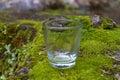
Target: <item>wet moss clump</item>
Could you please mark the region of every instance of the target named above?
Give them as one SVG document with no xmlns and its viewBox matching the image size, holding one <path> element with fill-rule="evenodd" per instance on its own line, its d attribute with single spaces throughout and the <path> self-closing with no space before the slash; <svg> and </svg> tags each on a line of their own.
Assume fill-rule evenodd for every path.
<svg viewBox="0 0 120 80">
<path fill-rule="evenodd" d="M 117 27 L 108 28 L 109 24 L 109 20 L 104 20 L 102 24 L 98 26 L 100 27 L 98 28 L 94 28 L 94 26 L 91 20 L 91 17 L 87 16 L 67 16 L 72 20 L 76 20 L 81 22 L 83 27 L 82 31 L 82 35 L 78 57 L 76 61 L 76 65 L 73 68 L 65 70 L 61 70 L 52 68 L 49 63 L 46 52 L 45 53 L 45 48 L 43 36 L 42 27 L 42 21 L 24 20 L 17 20 L 17 25 L 8 25 L 0 22 L 0 67 L 1 65 L 0 72 L 0 79 L 4 80 L 8 79 L 9 80 L 17 79 L 20 80 L 27 80 L 25 79 L 34 80 L 59 80 L 57 79 L 64 80 L 113 80 L 117 78 L 115 76 L 118 71 L 119 73 L 119 68 L 117 69 L 114 68 L 114 64 L 115 60 L 114 60 L 108 56 L 107 57 L 107 53 L 113 51 L 120 50 L 120 32 L 119 25 L 117 25 Z M 107 28 L 103 28 L 107 26 Z"/>
</svg>

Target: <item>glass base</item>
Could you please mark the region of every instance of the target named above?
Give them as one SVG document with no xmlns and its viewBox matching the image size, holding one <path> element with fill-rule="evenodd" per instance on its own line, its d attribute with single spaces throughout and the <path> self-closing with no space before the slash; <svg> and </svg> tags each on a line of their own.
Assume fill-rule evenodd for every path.
<svg viewBox="0 0 120 80">
<path fill-rule="evenodd" d="M 67 63 L 55 63 L 51 62 L 49 63 L 53 66 L 52 67 L 60 69 L 67 69 L 73 67 L 75 64 L 75 62 Z"/>
</svg>

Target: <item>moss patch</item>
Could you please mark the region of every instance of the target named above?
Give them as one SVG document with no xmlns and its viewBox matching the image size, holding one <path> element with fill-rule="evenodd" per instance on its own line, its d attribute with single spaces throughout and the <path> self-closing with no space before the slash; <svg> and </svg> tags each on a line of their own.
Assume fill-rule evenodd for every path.
<svg viewBox="0 0 120 80">
<path fill-rule="evenodd" d="M 46 57 L 45 56 L 42 62 L 40 60 L 36 66 L 34 66 L 29 75 L 31 80 L 57 80 L 57 79 L 62 80 L 74 80 L 72 79 L 79 80 L 90 80 L 88 79 L 93 80 L 112 80 L 115 78 L 112 76 L 108 75 L 104 75 L 103 71 L 102 73 L 102 68 L 106 67 L 108 68 L 112 68 L 113 64 L 112 66 L 112 60 L 110 58 L 103 56 L 105 55 L 101 55 L 97 54 L 99 55 L 86 55 L 82 57 L 79 56 L 76 62 L 76 64 L 73 68 L 66 70 L 61 70 L 55 69 L 50 66 L 48 61 Z"/>
<path fill-rule="evenodd" d="M 45 53 L 45 48 L 43 36 L 42 27 L 42 22 L 30 20 L 19 20 L 17 21 L 19 25 L 23 25 L 20 27 L 14 26 L 18 28 L 15 29 L 16 34 L 11 35 L 14 36 L 13 38 L 9 37 L 11 34 L 11 33 L 6 35 L 6 31 L 8 34 L 8 30 L 5 29 L 9 27 L 7 25 L 5 28 L 5 24 L 1 23 L 0 26 L 3 26 L 1 27 L 0 28 L 1 33 L 0 36 L 0 50 L 1 48 L 0 54 L 1 54 L 6 51 L 5 50 L 4 45 L 5 47 L 6 43 L 9 48 L 9 42 L 12 46 L 15 41 L 18 42 L 19 42 L 19 38 L 16 40 L 18 41 L 15 40 L 17 37 L 22 36 L 26 36 L 27 41 L 21 45 L 17 51 L 17 54 L 19 54 L 16 61 L 14 65 L 17 65 L 17 69 L 12 67 L 8 68 L 9 67 L 8 65 L 7 69 L 14 69 L 12 72 L 14 73 L 10 75 L 4 74 L 4 72 L 1 68 L 0 71 L 1 73 L 2 71 L 2 75 L 0 75 L 0 79 L 4 77 L 9 79 L 26 79 L 26 76 L 31 80 L 74 80 L 113 80 L 115 79 L 114 74 L 111 74 L 111 71 L 115 72 L 114 71 L 114 66 L 113 64 L 114 60 L 110 58 L 105 55 L 106 54 L 110 51 L 120 50 L 120 30 L 117 26 L 117 28 L 110 29 L 106 29 L 103 27 L 99 28 L 93 28 L 93 25 L 89 16 L 67 16 L 71 19 L 81 21 L 83 24 L 82 36 L 81 40 L 80 51 L 79 55 L 76 61 L 76 65 L 73 68 L 65 70 L 61 70 L 52 68 L 49 63 L 46 52 Z M 20 70 L 19 69 L 23 67 L 23 66 L 27 66 L 30 70 L 31 71 L 27 74 L 29 75 L 23 74 L 24 75 L 16 74 L 16 72 Z M 108 72 L 109 73 L 104 73 L 104 68 L 107 68 Z M 0 66 L 2 66 L 2 59 L 0 56 Z M 31 40 L 31 35 L 35 36 L 33 40 Z M 106 25 L 106 22 L 101 25 L 101 26 Z M 14 53 L 14 49 L 16 51 L 13 47 L 12 50 Z M 11 58 L 9 55 L 7 59 Z M 18 29 L 19 27 L 20 29 L 19 31 Z M 6 64 L 8 64 L 7 62 L 6 60 Z M 10 40 L 10 42 L 7 41 Z M 119 71 L 119 69 L 116 70 Z M 25 26 L 27 25 L 28 27 Z M 30 62 L 29 60 L 30 58 Z"/>
<path fill-rule="evenodd" d="M 79 80 L 111 80 L 115 79 L 115 78 L 114 74 L 111 74 L 110 72 L 107 74 L 103 72 L 104 68 L 106 68 L 109 70 L 113 70 L 114 72 L 113 64 L 113 60 L 105 55 L 108 51 L 120 50 L 120 45 L 116 42 L 119 42 L 120 41 L 119 36 L 120 38 L 119 32 L 120 34 L 120 29 L 118 28 L 116 28 L 112 30 L 107 30 L 103 28 L 97 29 L 92 27 L 92 23 L 91 22 L 90 17 L 87 16 L 83 17 L 85 16 L 75 17 L 74 15 L 74 18 L 72 17 L 73 20 L 81 20 L 79 21 L 83 22 L 83 30 L 82 34 L 81 45 L 80 47 L 81 53 L 79 53 L 79 56 L 76 62 L 76 64 L 73 68 L 66 70 L 61 70 L 55 69 L 51 67 L 48 60 L 46 56 L 46 53 L 42 52 L 39 52 L 42 54 L 42 58 L 39 54 L 39 58 L 36 60 L 38 61 L 34 67 L 32 68 L 30 73 L 29 74 L 31 80 L 58 80 L 56 79 L 63 80 L 74 80 L 72 79 Z M 38 55 L 37 53 L 36 55 Z"/>
</svg>

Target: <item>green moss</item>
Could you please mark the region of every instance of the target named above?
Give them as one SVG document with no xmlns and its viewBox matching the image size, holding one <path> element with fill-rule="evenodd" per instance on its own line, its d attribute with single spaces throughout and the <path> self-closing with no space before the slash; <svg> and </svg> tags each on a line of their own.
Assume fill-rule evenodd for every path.
<svg viewBox="0 0 120 80">
<path fill-rule="evenodd" d="M 116 23 L 116 22 L 109 18 L 104 18 L 104 19 L 102 23 L 101 27 L 105 29 L 111 29 L 119 27 L 118 26 Z"/>
<path fill-rule="evenodd" d="M 83 40 L 89 39 L 92 40 L 98 40 L 104 42 L 110 43 L 114 42 L 118 40 L 119 41 L 120 40 L 119 36 L 120 32 L 120 29 L 109 30 L 99 29 L 92 29 L 88 31 L 85 29 L 83 31 Z"/>
<path fill-rule="evenodd" d="M 0 17 L 0 22 L 11 22 L 16 20 L 13 18 L 11 18 L 10 13 L 13 11 L 1 10 L 0 9 L 0 14 L 2 14 Z"/>
<path fill-rule="evenodd" d="M 78 23 L 78 20 L 81 24 L 83 28 L 83 29 L 87 29 L 88 30 L 92 27 L 92 23 L 90 17 L 88 16 L 67 16 L 68 19 L 72 19 L 73 21 L 77 21 Z"/>
<path fill-rule="evenodd" d="M 30 80 L 72 80 L 113 80 L 115 79 L 113 75 L 103 73 L 103 69 L 106 68 L 110 70 L 114 70 L 113 67 L 113 60 L 105 55 L 107 52 L 116 50 L 120 50 L 120 29 L 118 27 L 108 30 L 104 28 L 103 27 L 98 29 L 94 28 L 93 29 L 93 25 L 89 16 L 68 16 L 68 18 L 82 22 L 83 27 L 82 34 L 81 43 L 80 47 L 81 53 L 79 53 L 79 55 L 76 61 L 76 65 L 72 68 L 71 69 L 63 70 L 55 69 L 50 66 L 49 61 L 47 57 L 47 55 L 45 51 L 45 47 L 44 42 L 42 28 L 42 22 L 30 20 L 18 20 L 19 25 L 31 25 L 33 30 L 34 28 L 36 31 L 36 35 L 34 35 L 34 39 L 32 41 L 28 40 L 26 44 L 24 44 L 24 47 L 19 51 L 17 52 L 19 53 L 17 63 L 16 62 L 18 69 L 14 70 L 17 71 L 18 71 L 20 67 L 26 66 L 30 68 L 30 72 L 29 72 L 28 76 Z M 14 38 L 16 38 L 20 36 L 27 36 L 27 40 L 30 36 L 33 31 L 28 29 L 26 30 L 21 30 L 16 34 Z M 1 41 L 0 45 L 0 49 L 2 48 L 4 42 L 3 37 L 5 37 L 3 32 L 1 35 L 0 33 L 0 41 Z M 0 30 L 2 33 L 5 29 L 4 25 L 2 22 L 0 25 Z M 26 64 L 26 60 L 30 58 L 31 60 L 29 64 Z M 100 26 L 108 26 L 107 21 Z M 15 75 L 16 79 L 20 78 L 22 77 L 16 77 L 19 75 Z M 2 63 L 2 61 L 0 61 L 0 66 Z M 12 78 L 14 78 L 14 75 L 12 75 Z M 12 39 L 13 41 L 11 42 L 16 42 Z"/>
<path fill-rule="evenodd" d="M 40 23 L 42 22 L 38 22 L 33 20 L 18 20 L 16 21 L 20 24 L 33 24 L 33 27 L 36 27 L 34 26 Z M 39 25 L 40 28 L 42 25 Z"/>
<path fill-rule="evenodd" d="M 0 26 L 1 26 L 0 29 L 0 48 L 3 50 L 0 50 L 0 67 L 1 65 L 0 72 L 1 74 L 6 76 L 8 80 L 15 78 L 16 77 L 12 75 L 16 75 L 16 73 L 20 68 L 24 66 L 28 66 L 31 67 L 28 65 L 26 65 L 26 61 L 29 57 L 31 55 L 31 51 L 30 53 L 29 50 L 31 45 L 29 45 L 32 40 L 30 40 L 32 36 L 34 40 L 35 35 L 36 36 L 35 34 L 37 33 L 37 29 L 38 28 L 40 28 L 39 25 L 40 23 L 41 25 L 41 22 L 37 22 L 29 20 L 21 20 L 20 22 L 20 19 L 16 25 L 16 23 L 4 24 L 1 23 Z M 5 57 L 4 63 L 3 61 L 2 56 Z M 25 25 L 27 24 L 27 26 L 23 26 Z M 42 29 L 38 29 L 39 30 L 40 30 Z M 36 29 L 36 25 L 37 27 Z"/>
<path fill-rule="evenodd" d="M 108 30 L 100 29 L 96 29 L 92 28 L 92 29 L 88 31 L 89 30 L 83 29 L 82 36 L 81 44 L 81 48 L 82 48 L 88 49 L 86 50 L 88 53 L 89 51 L 87 51 L 89 49 L 90 50 L 91 53 L 91 51 L 96 53 L 99 52 L 100 54 L 101 51 L 105 53 L 106 52 L 109 50 L 111 51 L 114 50 L 120 50 L 120 44 L 119 46 L 120 38 L 120 34 L 119 36 L 120 32 L 120 29 Z M 91 46 L 95 49 L 92 49 L 88 46 Z"/>
<path fill-rule="evenodd" d="M 86 40 L 82 42 L 81 43 L 81 51 L 82 49 L 83 53 L 88 54 L 96 54 L 105 53 L 108 47 L 108 45 L 102 42 L 94 40 Z"/>
<path fill-rule="evenodd" d="M 51 67 L 48 60 L 46 56 L 47 56 L 46 53 L 45 54 L 43 50 L 42 52 L 43 42 L 43 35 L 41 35 L 41 33 L 38 33 L 39 37 L 38 36 L 35 38 L 35 42 L 31 43 L 33 45 L 31 45 L 32 47 L 30 51 L 32 53 L 33 57 L 32 57 L 34 61 L 32 62 L 35 64 L 36 64 L 31 70 L 31 71 L 29 74 L 30 79 L 33 80 L 58 80 L 56 79 L 63 80 L 74 80 L 72 79 L 79 80 L 111 80 L 115 79 L 114 76 L 109 75 L 109 74 L 107 75 L 103 73 L 103 68 L 113 69 L 113 62 L 111 58 L 105 56 L 104 53 L 105 55 L 108 51 L 119 50 L 120 50 L 120 47 L 118 43 L 116 43 L 120 41 L 120 29 L 107 30 L 103 29 L 98 29 L 92 28 L 92 24 L 90 19 L 87 15 L 87 17 L 83 17 L 79 16 L 80 17 L 73 17 L 72 16 L 73 20 L 78 20 L 82 22 L 83 22 L 83 30 L 82 35 L 81 46 L 82 54 L 81 52 L 82 57 L 79 56 L 76 62 L 76 66 L 71 69 L 65 70 L 61 70 L 55 69 Z M 37 44 L 38 42 L 42 44 Z M 41 30 L 39 31 L 41 32 Z M 34 62 L 35 61 L 37 62 Z"/>
<path fill-rule="evenodd" d="M 50 66 L 48 61 L 46 57 L 45 56 L 42 62 L 37 62 L 39 63 L 35 66 L 34 66 L 29 75 L 30 75 L 30 79 L 33 80 L 58 80 L 56 79 L 63 80 L 74 80 L 72 79 L 79 80 L 110 80 L 114 79 L 110 76 L 107 76 L 103 74 L 102 69 L 105 65 L 108 68 L 112 68 L 113 64 L 112 66 L 112 60 L 110 58 L 103 56 L 105 55 L 101 55 L 97 54 L 99 55 L 87 55 L 82 57 L 78 57 L 76 65 L 72 68 L 67 70 L 59 70 L 55 69 Z"/>
<path fill-rule="evenodd" d="M 119 50 L 120 48 L 119 44 L 116 42 L 119 42 L 120 41 L 119 37 L 120 29 L 107 30 L 103 29 L 96 29 L 92 28 L 92 25 L 89 17 L 88 16 L 86 17 L 73 17 L 74 20 L 78 20 L 82 22 L 83 22 L 83 28 L 81 44 L 81 48 L 82 52 L 81 54 L 83 55 L 82 57 L 78 57 L 76 64 L 76 66 L 71 69 L 65 70 L 60 70 L 52 68 L 49 64 L 46 53 L 43 51 L 44 45 L 43 35 L 41 29 L 42 29 L 42 25 L 41 23 L 37 23 L 33 21 L 32 23 L 36 24 L 36 29 L 38 29 L 38 31 L 34 40 L 26 45 L 29 47 L 27 47 L 28 51 L 31 55 L 32 61 L 32 65 L 28 65 L 34 68 L 31 69 L 31 71 L 29 74 L 30 79 L 33 80 L 58 80 L 56 79 L 63 80 L 74 80 L 72 79 L 79 80 L 113 80 L 114 78 L 113 76 L 109 75 L 105 75 L 102 71 L 104 67 L 108 67 L 106 68 L 111 69 L 113 68 L 112 59 L 109 59 L 111 58 L 105 56 L 104 54 L 108 52 L 106 51 L 113 50 Z M 26 22 L 31 23 L 31 21 L 21 21 L 22 23 Z"/>
<path fill-rule="evenodd" d="M 33 41 L 28 42 L 26 45 L 26 48 L 25 51 L 26 49 L 29 54 L 28 56 L 32 56 L 31 57 L 33 60 L 29 66 L 31 66 L 31 67 L 35 65 L 35 63 L 36 63 L 40 60 L 42 59 L 42 55 L 41 52 L 43 52 L 44 44 L 43 36 L 42 31 L 42 24 L 43 23 L 34 21 L 28 20 L 19 20 L 19 22 L 21 25 L 24 24 L 32 24 L 32 28 L 33 26 L 37 31 L 36 30 L 36 35 L 34 37 Z M 39 56 L 41 57 L 38 57 Z"/>
</svg>

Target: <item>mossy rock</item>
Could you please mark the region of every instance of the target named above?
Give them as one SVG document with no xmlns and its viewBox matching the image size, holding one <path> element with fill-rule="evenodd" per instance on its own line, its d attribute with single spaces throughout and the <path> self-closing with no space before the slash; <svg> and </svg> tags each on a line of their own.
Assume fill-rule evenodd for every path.
<svg viewBox="0 0 120 80">
<path fill-rule="evenodd" d="M 83 26 L 81 42 L 80 48 L 80 52 L 76 61 L 76 65 L 73 68 L 65 70 L 56 69 L 51 67 L 48 60 L 47 55 L 44 48 L 45 48 L 43 36 L 42 27 L 42 22 L 30 20 L 19 20 L 17 21 L 19 25 L 23 25 L 27 24 L 32 25 L 32 26 L 36 31 L 35 35 L 33 40 L 29 40 L 32 34 L 31 33 L 35 31 L 30 29 L 32 28 L 27 28 L 27 30 L 19 31 L 18 32 L 12 40 L 14 41 L 17 36 L 21 35 L 27 36 L 28 41 L 19 47 L 21 51 L 19 52 L 18 50 L 19 56 L 19 58 L 17 66 L 18 68 L 14 71 L 16 72 L 21 68 L 26 65 L 29 69 L 30 67 L 30 71 L 27 75 L 25 74 L 17 74 L 13 73 L 12 75 L 9 75 L 8 79 L 15 79 L 17 80 L 24 79 L 24 76 L 26 76 L 31 80 L 73 80 L 114 80 L 115 78 L 114 66 L 113 64 L 114 60 L 106 55 L 109 51 L 111 51 L 120 50 L 120 43 L 119 45 L 120 39 L 120 30 L 117 26 L 117 28 L 110 29 L 98 28 L 93 28 L 93 25 L 89 16 L 67 16 L 70 18 L 74 20 L 78 20 L 82 22 Z M 107 68 L 108 73 L 104 73 L 104 68 Z M 25 62 L 29 59 L 30 59 L 30 62 L 28 63 Z M 1 27 L 0 30 L 3 31 L 4 27 Z M 2 22 L 0 26 L 3 26 Z M 2 34 L 0 34 L 1 36 L 0 38 L 2 38 Z M 0 46 L 0 48 L 3 48 L 3 46 Z M 111 74 L 111 71 L 113 71 L 113 74 Z M 0 66 L 2 66 L 1 63 L 0 61 Z M 116 68 L 115 72 L 117 70 Z"/>
<path fill-rule="evenodd" d="M 36 64 L 31 70 L 29 74 L 30 79 L 33 80 L 58 80 L 56 79 L 63 80 L 74 80 L 72 79 L 79 80 L 111 80 L 115 79 L 114 73 L 113 74 L 109 74 L 111 73 L 109 70 L 113 70 L 114 71 L 113 64 L 114 60 L 107 56 L 106 55 L 108 51 L 120 50 L 120 45 L 116 43 L 116 41 L 120 41 L 119 37 L 120 30 L 119 28 L 115 28 L 111 30 L 106 29 L 102 28 L 98 29 L 91 27 L 93 26 L 92 24 L 89 16 L 76 16 L 72 17 L 73 20 L 78 20 L 82 22 L 83 24 L 83 29 L 82 34 L 81 45 L 80 47 L 81 53 L 79 53 L 79 55 L 76 61 L 76 65 L 72 68 L 67 70 L 63 70 L 55 69 L 50 66 L 49 61 L 45 52 L 43 51 L 38 52 L 38 54 L 33 54 L 36 56 L 38 55 L 38 58 L 35 57 L 33 57 L 35 61 L 35 58 L 36 58 Z M 107 68 L 108 70 L 108 72 L 107 74 L 103 72 L 104 68 Z M 71 16 L 69 17 L 71 18 Z"/>
</svg>

